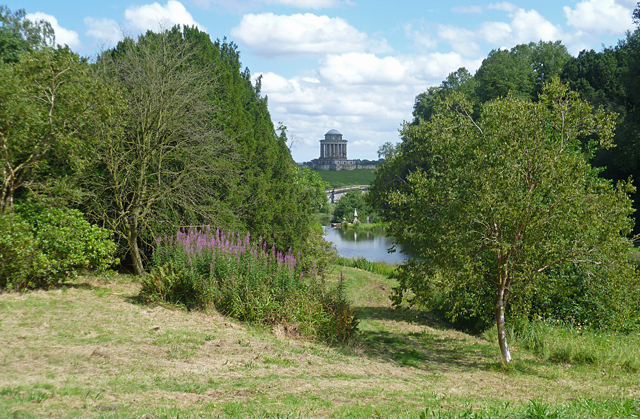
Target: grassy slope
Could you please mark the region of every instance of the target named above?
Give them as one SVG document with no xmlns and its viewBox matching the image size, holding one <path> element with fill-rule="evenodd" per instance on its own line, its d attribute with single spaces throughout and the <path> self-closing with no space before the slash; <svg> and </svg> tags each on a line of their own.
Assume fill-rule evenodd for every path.
<svg viewBox="0 0 640 419">
<path fill-rule="evenodd" d="M 374 178 L 373 170 L 367 170 L 359 169 L 357 170 L 324 171 L 322 170 L 316 171 L 324 181 L 329 183 L 331 187 L 336 187 L 354 185 L 368 185 Z"/>
<path fill-rule="evenodd" d="M 629 417 L 640 412 L 640 380 L 636 374 L 604 370 L 590 366 L 555 365 L 541 361 L 514 347 L 515 365 L 505 370 L 500 365 L 496 345 L 482 338 L 453 331 L 421 312 L 406 310 L 399 312 L 391 309 L 387 298 L 394 281 L 357 269 L 343 268 L 347 293 L 359 312 L 361 334 L 359 343 L 352 348 L 340 349 L 292 338 L 281 328 L 270 330 L 251 328 L 215 314 L 139 305 L 132 298 L 140 288 L 126 276 L 107 282 L 84 278 L 60 290 L 0 295 L 0 417 L 152 417 L 254 417 L 325 417 L 344 418 L 399 417 L 416 418 L 428 408 L 429 417 L 462 417 L 469 408 L 483 412 L 482 417 L 523 417 L 535 410 L 566 411 L 564 417 Z M 339 274 L 338 267 L 328 277 L 335 284 Z"/>
</svg>

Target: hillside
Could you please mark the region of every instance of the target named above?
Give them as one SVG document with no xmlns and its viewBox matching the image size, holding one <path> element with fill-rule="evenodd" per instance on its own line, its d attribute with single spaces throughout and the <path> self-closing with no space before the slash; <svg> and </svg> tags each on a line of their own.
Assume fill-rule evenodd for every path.
<svg viewBox="0 0 640 419">
<path fill-rule="evenodd" d="M 334 348 L 296 338 L 295 334 L 280 327 L 272 331 L 244 325 L 213 312 L 205 313 L 135 303 L 139 285 L 124 275 L 108 281 L 98 278 L 83 278 L 58 290 L 0 294 L 0 417 L 67 417 L 170 418 L 208 417 L 303 418 L 312 417 L 357 418 L 386 417 L 462 417 L 470 408 L 478 413 L 475 418 L 512 417 L 534 417 L 535 411 L 565 412 L 564 417 L 631 417 L 640 413 L 640 388 L 638 374 L 586 365 L 554 364 L 540 361 L 515 346 L 515 362 L 507 369 L 502 368 L 494 342 L 452 330 L 418 310 L 393 311 L 387 297 L 393 281 L 356 269 L 336 267 L 327 279 L 335 283 L 342 269 L 349 298 L 357 308 L 361 329 L 359 343 L 350 348 Z"/>
<path fill-rule="evenodd" d="M 325 182 L 329 183 L 330 187 L 336 187 L 354 185 L 368 185 L 375 177 L 373 170 L 356 169 L 358 170 L 342 170 L 338 171 L 320 170 L 316 171 Z"/>
</svg>

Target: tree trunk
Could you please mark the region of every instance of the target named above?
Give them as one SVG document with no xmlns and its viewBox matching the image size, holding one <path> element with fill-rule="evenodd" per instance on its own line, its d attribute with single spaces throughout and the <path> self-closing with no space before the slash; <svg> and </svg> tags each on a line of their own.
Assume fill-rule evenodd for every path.
<svg viewBox="0 0 640 419">
<path fill-rule="evenodd" d="M 128 241 L 129 245 L 129 249 L 131 257 L 135 275 L 142 275 L 145 273 L 142 261 L 137 242 L 138 236 L 137 222 L 133 216 L 129 228 Z"/>
<path fill-rule="evenodd" d="M 505 295 L 506 289 L 504 285 L 501 285 L 496 296 L 496 302 L 495 311 L 499 345 L 501 352 L 503 364 L 507 364 L 511 362 L 511 357 L 507 341 L 505 321 Z"/>
</svg>

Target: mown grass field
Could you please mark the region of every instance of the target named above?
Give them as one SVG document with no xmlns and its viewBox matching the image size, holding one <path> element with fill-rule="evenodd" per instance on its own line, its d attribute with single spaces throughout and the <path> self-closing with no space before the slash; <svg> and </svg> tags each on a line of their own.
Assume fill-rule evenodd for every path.
<svg viewBox="0 0 640 419">
<path fill-rule="evenodd" d="M 393 310 L 387 299 L 394 280 L 353 268 L 335 268 L 326 279 L 336 284 L 342 272 L 347 293 L 361 319 L 358 343 L 348 348 L 334 348 L 297 338 L 282 326 L 271 329 L 251 327 L 210 312 L 191 312 L 170 307 L 141 305 L 135 301 L 140 286 L 126 275 L 108 280 L 84 277 L 58 290 L 0 294 L 0 418 L 199 418 L 548 418 L 619 418 L 640 417 L 640 378 L 638 372 L 613 365 L 560 363 L 540 359 L 514 344 L 514 363 L 506 368 L 500 365 L 498 350 L 490 333 L 485 337 L 471 336 L 451 329 L 427 313 L 409 309 Z M 617 336 L 617 347 L 626 348 L 627 355 L 640 361 L 640 339 L 636 336 Z"/>
<path fill-rule="evenodd" d="M 336 187 L 354 185 L 368 185 L 375 177 L 372 170 L 357 169 L 359 170 L 342 170 L 338 171 L 320 170 L 316 171 L 324 181 L 329 183 L 330 187 Z"/>
</svg>

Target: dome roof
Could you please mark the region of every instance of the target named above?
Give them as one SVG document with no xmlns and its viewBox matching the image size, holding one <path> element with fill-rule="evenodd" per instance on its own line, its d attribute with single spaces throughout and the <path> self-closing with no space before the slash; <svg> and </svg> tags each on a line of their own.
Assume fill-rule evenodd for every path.
<svg viewBox="0 0 640 419">
<path fill-rule="evenodd" d="M 329 131 L 324 135 L 343 135 L 340 132 L 334 129 L 332 129 Z"/>
</svg>

